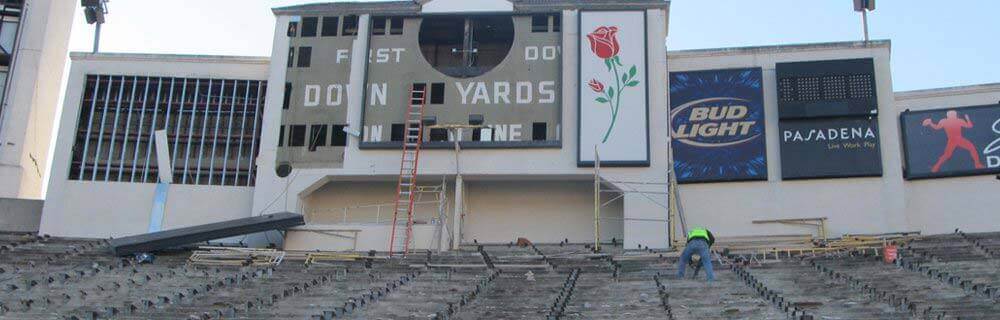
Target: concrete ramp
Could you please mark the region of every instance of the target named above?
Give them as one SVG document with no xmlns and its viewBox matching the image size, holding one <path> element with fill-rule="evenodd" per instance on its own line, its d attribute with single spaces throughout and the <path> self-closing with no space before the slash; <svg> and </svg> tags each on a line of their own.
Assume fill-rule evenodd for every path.
<svg viewBox="0 0 1000 320">
<path fill-rule="evenodd" d="M 194 243 L 273 230 L 281 230 L 305 224 L 303 216 L 295 213 L 285 212 L 274 214 L 231 220 L 202 225 L 150 233 L 113 239 L 109 242 L 114 254 L 119 256 L 143 252 L 149 252 Z"/>
</svg>

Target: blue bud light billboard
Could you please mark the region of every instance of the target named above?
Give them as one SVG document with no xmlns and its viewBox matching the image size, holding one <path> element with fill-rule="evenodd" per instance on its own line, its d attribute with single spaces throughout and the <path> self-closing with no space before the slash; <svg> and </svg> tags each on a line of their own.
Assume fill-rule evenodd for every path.
<svg viewBox="0 0 1000 320">
<path fill-rule="evenodd" d="M 904 149 L 905 163 L 904 176 L 908 179 L 913 179 L 990 174 L 1000 173 L 1000 104 L 904 112 L 899 116 Z"/>
<path fill-rule="evenodd" d="M 670 73 L 671 137 L 674 162 L 677 178 L 679 183 L 761 180 L 767 180 L 767 167 L 762 86 L 762 72 L 760 68 L 737 69 L 677 72 Z"/>
</svg>

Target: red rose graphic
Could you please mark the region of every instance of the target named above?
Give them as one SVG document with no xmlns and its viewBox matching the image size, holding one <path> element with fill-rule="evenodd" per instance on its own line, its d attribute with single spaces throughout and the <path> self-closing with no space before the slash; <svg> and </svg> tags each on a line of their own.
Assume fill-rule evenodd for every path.
<svg viewBox="0 0 1000 320">
<path fill-rule="evenodd" d="M 604 84 L 596 80 L 597 79 L 592 79 L 588 84 L 590 88 L 594 91 L 599 93 L 604 91 L 605 87 Z"/>
<path fill-rule="evenodd" d="M 619 43 L 617 37 L 618 28 L 615 26 L 608 27 L 602 26 L 593 31 L 593 32 L 587 35 L 592 50 L 596 55 L 602 59 L 608 59 L 617 56 L 620 51 Z"/>
</svg>

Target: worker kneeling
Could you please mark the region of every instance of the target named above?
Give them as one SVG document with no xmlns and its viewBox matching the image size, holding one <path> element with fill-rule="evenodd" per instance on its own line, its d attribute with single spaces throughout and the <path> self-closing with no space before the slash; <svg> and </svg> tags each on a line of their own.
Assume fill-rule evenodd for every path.
<svg viewBox="0 0 1000 320">
<path fill-rule="evenodd" d="M 683 279 L 687 265 L 690 264 L 693 255 L 699 255 L 703 270 L 704 268 L 708 281 L 714 281 L 714 275 L 710 248 L 714 243 L 714 237 L 711 232 L 704 228 L 695 228 L 689 232 L 686 246 L 681 255 L 678 265 L 678 278 Z"/>
</svg>

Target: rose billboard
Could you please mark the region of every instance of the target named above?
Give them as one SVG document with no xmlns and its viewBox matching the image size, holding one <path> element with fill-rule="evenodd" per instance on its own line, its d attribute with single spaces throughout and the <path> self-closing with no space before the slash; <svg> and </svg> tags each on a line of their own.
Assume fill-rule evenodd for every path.
<svg viewBox="0 0 1000 320">
<path fill-rule="evenodd" d="M 619 166 L 649 166 L 649 161 L 646 36 L 645 12 L 641 11 L 583 11 L 580 18 L 580 64 L 578 166 L 593 166 L 595 145 L 600 153 L 602 165 Z"/>
<path fill-rule="evenodd" d="M 903 112 L 900 116 L 900 124 L 904 149 L 905 163 L 904 176 L 908 179 L 913 179 L 1000 173 L 1000 104 L 990 105 L 963 107 L 945 109 Z"/>
<path fill-rule="evenodd" d="M 678 72 L 670 73 L 671 134 L 674 166 L 678 182 L 698 182 L 760 180 L 767 180 L 767 167 L 761 68 Z"/>
</svg>

